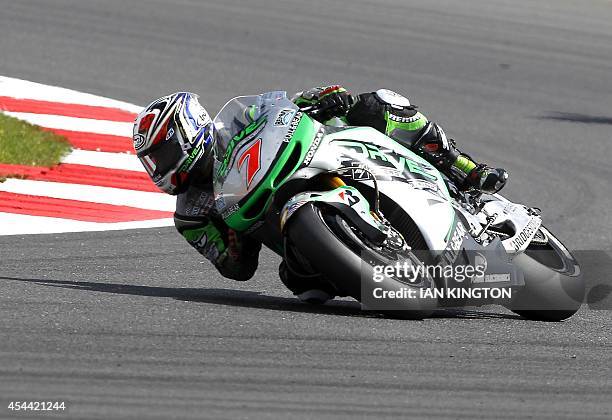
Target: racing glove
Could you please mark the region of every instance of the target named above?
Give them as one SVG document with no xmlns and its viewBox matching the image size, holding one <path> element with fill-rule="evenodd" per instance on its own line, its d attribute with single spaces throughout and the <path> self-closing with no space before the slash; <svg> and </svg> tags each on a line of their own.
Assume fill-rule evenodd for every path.
<svg viewBox="0 0 612 420">
<path fill-rule="evenodd" d="M 314 118 L 322 122 L 327 121 L 335 117 L 344 117 L 355 100 L 346 89 L 338 85 L 324 87 L 318 87 L 296 94 L 293 99 L 294 103 L 299 107 L 303 109 L 307 108 Z"/>
<path fill-rule="evenodd" d="M 258 265 L 258 255 L 261 249 L 261 243 L 255 241 L 229 228 L 227 234 L 227 244 L 226 248 L 218 257 L 214 263 L 215 266 L 223 276 L 239 281 L 245 281 L 250 279 L 254 274 Z"/>
</svg>

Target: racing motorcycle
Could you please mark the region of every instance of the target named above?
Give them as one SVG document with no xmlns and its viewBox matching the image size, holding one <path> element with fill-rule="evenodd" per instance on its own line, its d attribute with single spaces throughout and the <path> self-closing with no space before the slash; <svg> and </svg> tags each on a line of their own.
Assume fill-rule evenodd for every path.
<svg viewBox="0 0 612 420">
<path fill-rule="evenodd" d="M 438 308 L 500 304 L 528 319 L 558 321 L 572 316 L 579 308 L 584 297 L 585 287 L 577 261 L 562 243 L 543 225 L 539 209 L 512 202 L 499 195 L 458 190 L 451 181 L 420 156 L 373 128 L 321 124 L 290 101 L 285 92 L 277 91 L 258 95 L 237 97 L 226 103 L 214 120 L 218 135 L 214 150 L 214 178 L 215 206 L 229 227 L 257 239 L 282 257 L 290 270 L 304 278 L 316 276 L 329 283 L 338 296 L 349 296 L 361 302 L 363 307 L 396 317 L 422 319 Z M 438 270 L 419 270 L 414 267 L 457 267 L 470 264 L 481 268 L 466 279 Z M 510 292 L 501 294 L 442 293 L 450 290 L 491 291 L 496 288 Z M 412 267 L 410 278 L 379 267 Z"/>
</svg>

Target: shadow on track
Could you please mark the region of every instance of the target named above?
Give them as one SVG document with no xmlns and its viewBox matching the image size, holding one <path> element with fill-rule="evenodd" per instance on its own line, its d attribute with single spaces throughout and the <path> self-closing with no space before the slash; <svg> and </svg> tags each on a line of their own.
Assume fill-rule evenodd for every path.
<svg viewBox="0 0 612 420">
<path fill-rule="evenodd" d="M 556 112 L 552 112 L 548 114 L 543 116 L 537 117 L 538 119 L 553 120 L 562 121 L 583 123 L 590 124 L 612 124 L 612 117 L 600 116 L 596 116 L 584 114 L 576 113 Z"/>
<path fill-rule="evenodd" d="M 323 314 L 341 316 L 371 318 L 385 318 L 381 314 L 361 310 L 360 303 L 353 301 L 341 301 L 337 300 L 329 302 L 324 305 L 311 305 L 299 302 L 296 298 L 281 297 L 265 295 L 260 292 L 229 289 L 207 288 L 172 288 L 111 283 L 46 279 L 19 278 L 2 276 L 0 280 L 5 280 L 25 282 L 46 286 L 127 295 L 131 295 L 155 297 L 166 297 L 178 300 L 231 306 L 294 312 Z M 430 318 L 494 319 L 522 319 L 520 316 L 459 309 L 442 309 L 434 313 Z"/>
</svg>

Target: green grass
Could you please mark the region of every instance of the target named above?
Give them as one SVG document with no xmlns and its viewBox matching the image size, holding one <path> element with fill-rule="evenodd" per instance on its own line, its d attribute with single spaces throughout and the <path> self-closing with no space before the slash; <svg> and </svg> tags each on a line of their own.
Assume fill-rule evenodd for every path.
<svg viewBox="0 0 612 420">
<path fill-rule="evenodd" d="M 43 130 L 36 126 L 0 113 L 0 163 L 50 167 L 58 163 L 62 157 L 69 153 L 72 148 L 66 139 L 50 132 Z"/>
</svg>

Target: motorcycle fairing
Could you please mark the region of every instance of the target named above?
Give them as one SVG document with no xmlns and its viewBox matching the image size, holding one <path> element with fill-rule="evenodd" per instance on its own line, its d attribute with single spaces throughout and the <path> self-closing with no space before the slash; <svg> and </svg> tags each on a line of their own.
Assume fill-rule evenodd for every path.
<svg viewBox="0 0 612 420">
<path fill-rule="evenodd" d="M 310 202 L 328 205 L 339 210 L 349 219 L 374 243 L 381 244 L 387 237 L 388 228 L 373 216 L 370 210 L 370 205 L 365 197 L 356 188 L 349 186 L 342 186 L 330 191 L 320 192 L 304 192 L 296 195 L 289 200 L 282 208 L 280 221 L 282 230 L 295 212 L 304 205 Z"/>
<path fill-rule="evenodd" d="M 215 118 L 215 127 L 217 131 L 217 141 L 215 145 L 214 180 L 215 202 L 217 210 L 229 227 L 238 231 L 245 231 L 262 217 L 272 199 L 274 192 L 287 181 L 303 161 L 320 125 L 300 111 L 286 96 L 285 92 L 271 92 L 260 95 L 234 98 L 226 104 Z"/>
<path fill-rule="evenodd" d="M 376 175 L 379 190 L 394 201 L 412 218 L 421 231 L 428 246 L 435 252 L 445 249 L 455 218 L 455 211 L 452 206 L 450 197 L 442 176 L 431 164 L 408 149 L 373 128 L 367 127 L 352 127 L 340 131 L 336 129 L 323 137 L 318 148 L 308 163 L 308 168 L 316 168 L 327 171 L 332 171 L 343 167 L 362 168 Z M 364 177 L 360 182 L 373 186 L 372 179 Z"/>
</svg>

